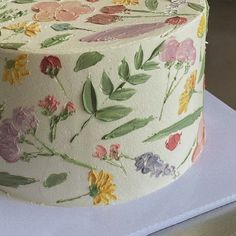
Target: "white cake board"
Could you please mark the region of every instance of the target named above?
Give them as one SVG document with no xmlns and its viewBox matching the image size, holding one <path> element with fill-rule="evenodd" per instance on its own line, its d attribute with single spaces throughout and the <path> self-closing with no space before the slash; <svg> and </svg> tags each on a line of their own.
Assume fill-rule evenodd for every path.
<svg viewBox="0 0 236 236">
<path fill-rule="evenodd" d="M 14 200 L 9 199 L 4 196 L 0 196 L 0 235 L 3 236 L 71 236 L 101 236 L 146 235 L 184 221 L 188 219 L 232 202 L 236 200 L 236 154 L 235 150 L 236 142 L 236 112 L 208 93 L 206 93 L 206 106 L 205 113 L 207 132 L 207 142 L 206 147 L 199 161 L 182 177 L 174 183 L 155 193 L 143 198 L 129 203 L 116 206 L 92 208 L 67 208 L 43 207 Z"/>
</svg>

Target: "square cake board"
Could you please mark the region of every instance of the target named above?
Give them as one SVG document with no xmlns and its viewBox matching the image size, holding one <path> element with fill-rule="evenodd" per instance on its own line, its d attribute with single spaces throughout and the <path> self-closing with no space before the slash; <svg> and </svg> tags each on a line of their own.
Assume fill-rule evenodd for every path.
<svg viewBox="0 0 236 236">
<path fill-rule="evenodd" d="M 176 224 L 199 215 L 230 203 L 236 201 L 236 154 L 235 150 L 236 142 L 236 112 L 224 104 L 212 95 L 206 92 L 205 101 L 205 115 L 207 131 L 207 143 L 205 148 L 199 161 L 184 175 L 175 182 L 160 190 L 143 198 L 128 203 L 115 206 L 90 208 L 69 208 L 45 207 L 10 199 L 3 195 L 0 196 L 0 222 L 1 236 L 25 236 L 29 235 L 40 236 L 94 236 L 103 236 L 146 235 Z"/>
</svg>

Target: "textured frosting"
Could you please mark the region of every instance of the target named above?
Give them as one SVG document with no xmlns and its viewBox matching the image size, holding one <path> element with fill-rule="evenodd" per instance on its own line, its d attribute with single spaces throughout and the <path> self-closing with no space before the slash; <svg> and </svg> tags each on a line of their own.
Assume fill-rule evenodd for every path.
<svg viewBox="0 0 236 236">
<path fill-rule="evenodd" d="M 146 195 L 167 185 L 185 172 L 197 159 L 205 143 L 205 131 L 203 117 L 203 101 L 205 54 L 205 39 L 207 28 L 208 6 L 205 1 L 168 1 L 142 0 L 70 1 L 0 1 L 0 24 L 1 29 L 0 48 L 0 188 L 13 196 L 29 201 L 51 205 L 86 206 L 124 202 Z"/>
</svg>

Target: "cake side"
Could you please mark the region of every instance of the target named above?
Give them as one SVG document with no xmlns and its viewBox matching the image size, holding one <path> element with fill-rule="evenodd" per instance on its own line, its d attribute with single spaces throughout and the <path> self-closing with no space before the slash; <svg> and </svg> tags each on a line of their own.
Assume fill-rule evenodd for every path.
<svg viewBox="0 0 236 236">
<path fill-rule="evenodd" d="M 85 206 L 123 202 L 140 197 L 157 190 L 173 181 L 187 170 L 198 157 L 204 143 L 203 101 L 206 23 L 208 13 L 206 4 L 201 4 L 195 11 L 199 15 L 189 22 L 187 17 L 168 16 L 172 29 L 154 36 L 139 38 L 134 42 L 130 37 L 130 43 L 124 43 L 122 39 L 112 47 L 89 46 L 91 42 L 83 42 L 82 52 L 62 54 L 53 50 L 49 53 L 27 52 L 20 48 L 17 50 L 1 49 L 0 56 L 1 85 L 0 90 L 0 152 L 1 160 L 0 181 L 1 189 L 16 197 L 29 201 L 51 205 L 72 205 Z"/>
</svg>

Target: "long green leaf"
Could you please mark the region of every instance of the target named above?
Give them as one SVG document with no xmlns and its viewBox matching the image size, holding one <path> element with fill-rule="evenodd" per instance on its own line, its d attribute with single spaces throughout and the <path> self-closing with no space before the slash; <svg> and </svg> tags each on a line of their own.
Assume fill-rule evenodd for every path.
<svg viewBox="0 0 236 236">
<path fill-rule="evenodd" d="M 83 104 L 85 111 L 89 113 L 90 114 L 94 114 L 97 110 L 97 99 L 95 90 L 92 83 L 90 79 L 88 78 L 85 83 L 83 89 L 83 95 L 82 93 L 83 100 Z"/>
<path fill-rule="evenodd" d="M 162 130 L 148 138 L 149 139 L 144 140 L 144 142 L 152 142 L 158 140 L 167 136 L 173 133 L 183 129 L 193 124 L 200 116 L 202 112 L 203 108 L 204 107 L 201 107 L 196 110 L 196 111 L 191 114 L 190 114 L 181 120 L 174 124 Z"/>
<path fill-rule="evenodd" d="M 122 88 L 120 89 L 119 89 L 115 91 L 111 94 L 109 98 L 112 100 L 121 101 L 127 100 L 133 96 L 136 92 L 136 90 L 135 89 L 127 88 Z"/>
<path fill-rule="evenodd" d="M 161 49 L 165 41 L 164 41 L 160 43 L 153 51 L 151 55 L 148 60 L 149 61 L 156 57 L 160 52 Z"/>
<path fill-rule="evenodd" d="M 189 2 L 187 3 L 188 7 L 189 7 L 196 11 L 203 12 L 204 10 L 204 6 L 203 6 L 199 4 Z"/>
<path fill-rule="evenodd" d="M 114 89 L 114 88 L 113 84 L 111 80 L 105 71 L 104 71 L 102 75 L 101 81 L 100 85 L 101 83 L 101 86 L 102 90 L 105 95 L 111 95 Z"/>
<path fill-rule="evenodd" d="M 5 49 L 9 49 L 16 50 L 25 45 L 25 43 L 0 43 L 0 48 Z"/>
<path fill-rule="evenodd" d="M 58 174 L 53 174 L 49 175 L 47 179 L 44 182 L 43 184 L 45 186 L 43 187 L 50 188 L 54 186 L 58 185 L 66 181 L 67 177 L 67 173 L 60 173 Z"/>
<path fill-rule="evenodd" d="M 200 72 L 198 77 L 198 81 L 197 82 L 199 83 L 203 77 L 205 70 L 205 66 L 206 54 L 204 53 L 201 64 L 201 67 Z"/>
<path fill-rule="evenodd" d="M 16 188 L 22 185 L 26 185 L 31 184 L 37 182 L 39 182 L 34 178 L 24 177 L 22 176 L 12 175 L 6 172 L 0 172 L 0 185 L 2 186 Z"/>
<path fill-rule="evenodd" d="M 141 66 L 141 70 L 142 69 L 145 71 L 153 70 L 161 68 L 159 66 L 159 65 L 160 64 L 154 61 L 147 61 Z"/>
<path fill-rule="evenodd" d="M 141 68 L 143 61 L 143 53 L 144 55 L 143 50 L 140 44 L 139 50 L 136 52 L 134 59 L 134 63 L 135 67 L 137 70 Z"/>
<path fill-rule="evenodd" d="M 100 120 L 104 121 L 109 122 L 113 121 L 118 120 L 128 115 L 132 110 L 131 108 L 118 105 L 114 106 L 110 106 L 97 111 L 95 116 L 96 116 L 97 119 Z"/>
<path fill-rule="evenodd" d="M 130 73 L 129 68 L 129 66 L 126 60 L 125 61 L 125 57 L 121 62 L 121 64 L 118 69 L 118 73 L 120 77 L 126 81 L 129 77 Z"/>
<path fill-rule="evenodd" d="M 144 83 L 151 78 L 151 76 L 147 74 L 142 73 L 140 74 L 133 75 L 128 78 L 127 82 L 133 85 L 143 84 Z"/>
<path fill-rule="evenodd" d="M 147 118 L 136 118 L 126 123 L 115 129 L 111 132 L 102 137 L 102 139 L 107 140 L 107 139 L 111 139 L 126 135 L 127 134 L 141 128 L 145 127 L 150 122 L 154 120 L 155 119 L 151 116 Z"/>
<path fill-rule="evenodd" d="M 71 36 L 72 37 L 74 35 L 70 34 L 60 34 L 62 35 L 57 35 L 52 37 L 45 40 L 41 43 L 41 48 L 46 48 L 62 43 L 69 40 Z"/>
<path fill-rule="evenodd" d="M 87 52 L 82 54 L 78 59 L 75 66 L 74 71 L 77 72 L 81 70 L 86 69 L 90 67 L 95 65 L 103 59 L 104 55 L 103 55 L 96 51 L 91 51 L 93 52 Z"/>
</svg>

